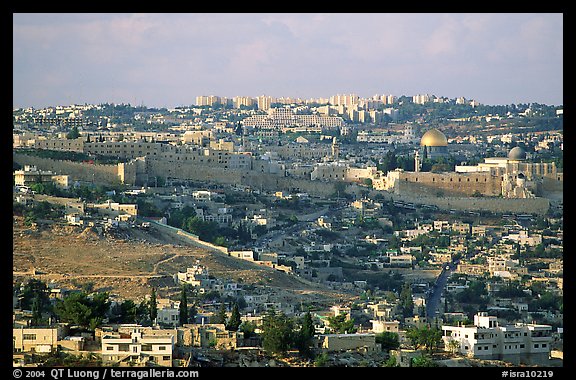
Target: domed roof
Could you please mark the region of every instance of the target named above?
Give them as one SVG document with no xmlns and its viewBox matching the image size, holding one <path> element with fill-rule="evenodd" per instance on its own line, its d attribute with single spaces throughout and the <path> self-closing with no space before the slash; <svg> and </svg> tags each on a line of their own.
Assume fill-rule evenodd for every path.
<svg viewBox="0 0 576 380">
<path fill-rule="evenodd" d="M 422 146 L 432 146 L 436 147 L 441 146 L 447 146 L 447 139 L 445 135 L 440 131 L 436 129 L 430 129 L 422 136 L 420 144 Z"/>
<path fill-rule="evenodd" d="M 514 160 L 522 160 L 526 159 L 526 152 L 520 147 L 514 147 L 509 151 L 508 158 Z"/>
</svg>

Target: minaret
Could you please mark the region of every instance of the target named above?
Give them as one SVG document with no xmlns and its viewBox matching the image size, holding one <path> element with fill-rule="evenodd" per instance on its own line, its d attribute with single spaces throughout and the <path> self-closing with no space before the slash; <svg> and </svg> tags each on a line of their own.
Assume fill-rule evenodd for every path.
<svg viewBox="0 0 576 380">
<path fill-rule="evenodd" d="M 337 160 L 339 155 L 339 146 L 337 142 L 337 138 L 335 137 L 333 137 L 332 144 L 332 158 L 333 160 Z"/>
<path fill-rule="evenodd" d="M 419 173 L 418 172 L 420 171 L 421 163 L 419 155 L 419 151 L 417 149 L 415 152 L 415 172 Z"/>
</svg>

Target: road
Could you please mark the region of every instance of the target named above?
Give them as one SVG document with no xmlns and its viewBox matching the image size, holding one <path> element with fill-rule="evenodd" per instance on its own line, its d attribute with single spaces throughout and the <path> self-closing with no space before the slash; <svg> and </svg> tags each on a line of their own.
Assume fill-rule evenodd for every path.
<svg viewBox="0 0 576 380">
<path fill-rule="evenodd" d="M 430 293 L 426 302 L 426 316 L 431 318 L 439 314 L 440 300 L 443 292 L 445 288 L 447 282 L 451 274 L 456 268 L 458 264 L 459 260 L 452 263 L 447 263 L 443 264 L 443 269 L 432 288 Z"/>
</svg>

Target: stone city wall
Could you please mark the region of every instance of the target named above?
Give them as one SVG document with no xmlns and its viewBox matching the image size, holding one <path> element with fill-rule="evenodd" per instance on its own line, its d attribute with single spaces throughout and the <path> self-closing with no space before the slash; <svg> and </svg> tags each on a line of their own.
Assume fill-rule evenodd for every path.
<svg viewBox="0 0 576 380">
<path fill-rule="evenodd" d="M 524 213 L 542 215 L 547 213 L 550 206 L 550 201 L 546 198 L 530 198 L 526 199 L 514 198 L 473 197 L 428 197 L 416 196 L 405 194 L 394 194 L 392 199 L 417 204 L 436 205 L 439 209 L 448 210 L 489 211 L 499 213 Z"/>
<path fill-rule="evenodd" d="M 41 170 L 51 171 L 56 175 L 69 175 L 73 180 L 111 184 L 120 184 L 120 178 L 118 175 L 118 165 L 91 164 L 87 163 L 61 160 L 57 160 L 18 153 L 13 153 L 13 161 L 22 166 L 27 165 L 34 165 Z"/>
<path fill-rule="evenodd" d="M 395 182 L 395 192 L 423 195 L 426 196 L 435 196 L 440 192 L 446 196 L 472 196 L 476 191 L 487 196 L 495 196 L 501 194 L 501 178 L 498 176 L 492 176 L 488 173 L 473 173 L 469 174 L 455 173 L 427 173 L 403 172 Z"/>
<path fill-rule="evenodd" d="M 241 184 L 268 191 L 294 191 L 306 193 L 313 196 L 331 197 L 336 191 L 336 182 L 314 181 L 285 177 L 273 174 L 242 170 L 235 170 L 199 165 L 152 160 L 140 161 L 136 160 L 126 164 L 110 165 L 88 164 L 69 161 L 62 161 L 13 153 L 13 160 L 21 165 L 35 165 L 42 170 L 50 170 L 56 174 L 69 174 L 73 180 L 93 181 L 117 185 L 122 178 L 126 184 L 135 184 L 138 178 L 157 176 L 205 181 L 223 184 Z M 468 210 L 500 212 L 546 214 L 550 205 L 549 199 L 543 198 L 519 199 L 484 197 L 461 197 L 453 196 L 443 187 L 434 187 L 424 184 L 400 180 L 394 193 L 372 190 L 371 193 L 384 195 L 388 199 L 401 200 L 412 203 L 434 205 L 442 209 Z M 346 184 L 344 192 L 358 194 L 366 189 L 355 184 Z M 551 190 L 560 190 L 563 181 L 548 180 L 544 186 Z M 475 178 L 471 183 L 468 191 L 485 186 L 496 186 L 488 181 L 484 184 L 479 180 L 477 186 Z M 450 184 L 449 177 L 445 177 L 444 183 Z M 438 196 L 439 191 L 443 192 L 443 196 Z"/>
</svg>

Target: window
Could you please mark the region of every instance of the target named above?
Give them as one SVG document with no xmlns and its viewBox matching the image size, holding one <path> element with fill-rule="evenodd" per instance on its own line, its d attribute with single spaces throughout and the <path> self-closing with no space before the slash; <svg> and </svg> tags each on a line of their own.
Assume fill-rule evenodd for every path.
<svg viewBox="0 0 576 380">
<path fill-rule="evenodd" d="M 165 351 L 166 350 L 166 346 L 159 346 L 158 349 L 160 350 L 164 350 Z"/>
<path fill-rule="evenodd" d="M 539 344 L 534 344 L 534 348 L 539 348 Z"/>
<path fill-rule="evenodd" d="M 106 349 L 108 351 L 113 351 L 114 349 L 114 347 L 112 346 L 107 346 Z"/>
<path fill-rule="evenodd" d="M 143 344 L 141 350 L 144 351 L 148 351 L 146 352 L 152 351 L 152 345 L 150 344 Z"/>
<path fill-rule="evenodd" d="M 543 348 L 546 348 L 547 346 L 548 345 L 544 343 L 540 346 Z"/>
<path fill-rule="evenodd" d="M 23 334 L 23 340 L 36 340 L 36 334 Z"/>
<path fill-rule="evenodd" d="M 162 359 L 165 360 L 171 360 L 171 357 L 169 356 L 163 356 Z"/>
</svg>

